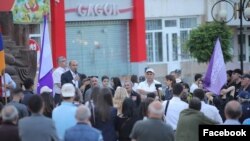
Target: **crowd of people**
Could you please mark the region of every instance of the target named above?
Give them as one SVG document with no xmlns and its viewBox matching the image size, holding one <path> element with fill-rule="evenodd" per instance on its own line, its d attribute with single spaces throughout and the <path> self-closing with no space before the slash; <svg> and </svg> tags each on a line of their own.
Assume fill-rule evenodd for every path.
<svg viewBox="0 0 250 141">
<path fill-rule="evenodd" d="M 7 85 L 2 89 L 5 93 L 2 100 L 8 102 L 0 106 L 1 114 L 0 137 L 1 141 L 48 141 L 52 140 L 57 141 L 141 141 L 198 141 L 199 130 L 199 124 L 206 124 L 213 125 L 222 124 L 231 125 L 250 124 L 250 74 L 244 74 L 238 69 L 227 71 L 228 77 L 228 82 L 221 89 L 220 94 L 215 94 L 208 91 L 203 87 L 203 78 L 202 74 L 195 74 L 194 81 L 190 86 L 174 73 L 165 76 L 165 89 L 161 83 L 155 79 L 155 70 L 151 68 L 146 68 L 144 78 L 138 79 L 137 75 L 132 75 L 130 79 L 123 82 L 117 77 L 102 76 L 100 84 L 98 76 L 87 76 L 77 72 L 78 62 L 74 60 L 69 61 L 69 67 L 67 67 L 67 61 L 65 57 L 59 57 L 57 61 L 59 66 L 53 72 L 54 87 L 52 89 L 47 86 L 43 86 L 38 94 L 34 94 L 34 80 L 30 79 L 26 79 L 23 84 L 23 88 L 21 88 L 8 76 Z"/>
</svg>

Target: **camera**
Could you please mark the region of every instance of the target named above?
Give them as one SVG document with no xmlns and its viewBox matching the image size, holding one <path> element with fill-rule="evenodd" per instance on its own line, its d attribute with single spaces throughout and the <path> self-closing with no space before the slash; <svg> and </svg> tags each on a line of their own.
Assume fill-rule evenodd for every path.
<svg viewBox="0 0 250 141">
<path fill-rule="evenodd" d="M 160 88 L 161 86 L 162 88 L 162 84 L 155 84 L 156 89 Z"/>
</svg>

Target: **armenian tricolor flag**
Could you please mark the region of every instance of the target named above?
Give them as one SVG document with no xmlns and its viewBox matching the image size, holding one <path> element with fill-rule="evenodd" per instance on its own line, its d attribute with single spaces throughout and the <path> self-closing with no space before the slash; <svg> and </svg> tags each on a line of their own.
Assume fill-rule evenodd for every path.
<svg viewBox="0 0 250 141">
<path fill-rule="evenodd" d="M 1 76 L 3 71 L 5 68 L 5 59 L 3 47 L 3 41 L 1 31 L 0 34 L 0 76 Z"/>
</svg>

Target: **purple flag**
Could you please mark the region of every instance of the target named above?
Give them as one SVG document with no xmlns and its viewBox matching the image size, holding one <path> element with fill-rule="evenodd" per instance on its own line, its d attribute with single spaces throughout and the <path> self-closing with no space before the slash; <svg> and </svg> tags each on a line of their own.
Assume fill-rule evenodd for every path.
<svg viewBox="0 0 250 141">
<path fill-rule="evenodd" d="M 46 86 L 47 86 L 52 89 L 53 89 L 53 83 L 52 72 L 53 68 L 52 57 L 51 47 L 49 34 L 49 30 L 47 22 L 47 18 L 45 16 L 44 19 L 44 23 L 43 34 L 42 45 L 40 59 L 40 65 L 38 79 L 37 92 L 39 95 L 41 87 Z"/>
<path fill-rule="evenodd" d="M 218 37 L 215 45 L 212 56 L 210 60 L 206 74 L 204 80 L 204 85 L 206 89 L 218 95 L 220 94 L 220 91 L 224 84 L 225 85 L 227 81 L 227 76 L 225 64 L 223 55 L 220 42 Z"/>
</svg>

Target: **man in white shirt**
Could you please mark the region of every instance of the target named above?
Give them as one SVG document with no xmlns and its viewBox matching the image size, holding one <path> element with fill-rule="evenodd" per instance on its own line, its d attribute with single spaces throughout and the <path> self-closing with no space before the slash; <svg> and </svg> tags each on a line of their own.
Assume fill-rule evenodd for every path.
<svg viewBox="0 0 250 141">
<path fill-rule="evenodd" d="M 193 93 L 195 89 L 198 89 L 199 87 L 199 81 L 203 80 L 202 79 L 202 74 L 195 74 L 194 80 L 196 81 L 191 85 L 190 89 L 190 93 Z"/>
<path fill-rule="evenodd" d="M 178 121 L 179 119 L 180 112 L 185 109 L 188 108 L 188 104 L 180 99 L 180 95 L 182 94 L 183 90 L 183 86 L 180 84 L 178 83 L 173 85 L 173 98 L 171 100 L 167 100 L 162 103 L 162 104 L 164 108 L 165 118 L 166 123 L 170 124 L 173 128 L 175 130 L 176 130 Z"/>
<path fill-rule="evenodd" d="M 67 71 L 67 62 L 65 57 L 61 56 L 57 59 L 58 66 L 54 71 L 52 75 L 53 79 L 53 84 L 54 82 L 53 89 L 55 94 L 54 97 L 55 104 L 57 104 L 61 102 L 61 75 L 65 72 Z"/>
<path fill-rule="evenodd" d="M 145 73 L 145 76 L 146 80 L 140 83 L 139 84 L 137 88 L 137 93 L 139 93 L 140 94 L 142 99 L 145 99 L 146 98 L 148 93 L 152 93 L 152 92 L 156 94 L 159 94 L 157 93 L 157 89 L 155 85 L 156 84 L 160 84 L 161 86 L 161 83 L 155 80 L 154 81 L 155 74 L 154 70 L 152 68 L 148 68 Z"/>
<path fill-rule="evenodd" d="M 8 73 L 4 73 L 4 78 L 3 76 L 1 77 L 2 87 L 2 94 L 3 102 L 5 101 L 5 97 L 7 97 L 7 101 L 9 101 L 10 94 L 10 90 L 13 89 L 17 88 L 16 87 L 16 84 Z M 5 78 L 5 83 L 4 81 Z"/>
<path fill-rule="evenodd" d="M 201 89 L 196 89 L 195 91 L 194 89 L 193 96 L 199 98 L 201 101 L 201 110 L 200 110 L 203 114 L 204 112 L 204 115 L 211 119 L 220 123 L 220 124 L 223 123 L 222 119 L 219 113 L 219 110 L 214 106 L 207 104 L 204 102 L 205 94 L 203 90 Z"/>
</svg>

